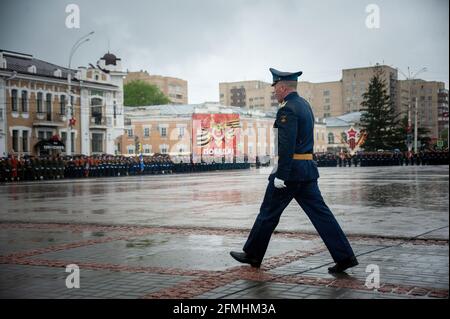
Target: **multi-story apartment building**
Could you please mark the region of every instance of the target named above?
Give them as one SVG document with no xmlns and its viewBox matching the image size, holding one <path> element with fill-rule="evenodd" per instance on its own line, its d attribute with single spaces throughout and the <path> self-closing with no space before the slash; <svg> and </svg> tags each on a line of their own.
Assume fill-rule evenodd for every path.
<svg viewBox="0 0 450 319">
<path fill-rule="evenodd" d="M 427 129 L 430 133 L 430 137 L 435 140 L 440 139 L 444 133 L 444 132 L 448 130 L 448 92 L 443 82 L 418 80 L 403 80 L 399 81 L 401 100 L 399 111 L 405 116 L 407 116 L 409 112 L 412 124 L 414 125 L 416 113 L 417 115 L 417 122 L 419 127 Z M 417 112 L 415 110 L 417 104 Z"/>
<path fill-rule="evenodd" d="M 275 112 L 279 104 L 274 95 L 273 89 L 270 84 L 262 81 L 242 81 L 238 82 L 219 83 L 220 99 L 220 103 L 223 105 L 229 105 L 243 108 L 251 110 L 254 109 L 258 109 L 263 112 Z"/>
<path fill-rule="evenodd" d="M 414 86 L 408 80 L 398 80 L 398 72 L 395 68 L 384 65 L 377 65 L 372 67 L 351 68 L 342 70 L 342 78 L 338 81 L 315 83 L 299 80 L 297 88 L 299 93 L 311 104 L 316 118 L 324 118 L 337 117 L 344 114 L 357 112 L 362 110 L 363 95 L 367 90 L 371 79 L 377 71 L 381 71 L 382 79 L 386 85 L 386 90 L 395 108 L 402 116 L 407 114 L 410 103 L 417 96 L 421 100 L 419 104 L 418 117 L 419 126 L 426 127 L 430 132 L 430 138 L 440 138 L 448 126 L 448 92 L 443 82 L 416 80 Z M 269 83 L 258 81 L 242 81 L 244 82 L 219 83 L 220 93 L 220 100 L 222 104 L 237 106 L 248 109 L 258 109 L 275 111 L 278 104 L 273 94 L 273 89 Z M 414 108 L 411 113 L 414 115 Z"/>
<path fill-rule="evenodd" d="M 137 72 L 128 72 L 127 76 L 125 77 L 124 84 L 128 83 L 135 80 L 141 80 L 153 85 L 156 85 L 170 100 L 172 104 L 188 104 L 188 85 L 187 81 L 178 78 L 162 76 L 158 75 L 151 75 L 146 71 L 139 71 Z"/>
<path fill-rule="evenodd" d="M 382 71 L 382 79 L 386 85 L 387 94 L 389 95 L 394 104 L 397 102 L 397 84 L 398 74 L 397 70 L 389 66 L 383 65 L 377 65 L 379 66 L 347 69 L 342 70 L 342 93 L 343 101 L 342 99 L 343 106 L 340 108 L 346 113 L 353 112 L 357 112 L 361 110 L 361 104 L 363 101 L 363 95 L 367 90 L 371 79 L 377 71 Z"/>
<path fill-rule="evenodd" d="M 0 152 L 3 157 L 9 154 L 22 155 L 43 155 L 53 152 L 46 144 L 50 139 L 59 139 L 62 145 L 62 154 L 82 154 L 89 155 L 99 153 L 105 153 L 114 154 L 117 150 L 116 139 L 123 134 L 123 78 L 124 74 L 121 70 L 121 60 L 109 53 L 105 54 L 98 62 L 96 67 L 81 67 L 76 70 L 66 68 L 35 58 L 31 55 L 3 50 L 0 50 Z M 71 75 L 71 96 L 72 115 L 68 109 L 68 74 Z M 66 143 L 71 145 L 70 150 L 64 148 Z"/>
<path fill-rule="evenodd" d="M 319 118 L 323 118 L 340 115 L 345 113 L 342 101 L 342 85 L 341 81 L 318 83 L 314 83 L 302 81 L 297 84 L 299 94 L 307 100 L 310 104 L 316 117 Z"/>
</svg>

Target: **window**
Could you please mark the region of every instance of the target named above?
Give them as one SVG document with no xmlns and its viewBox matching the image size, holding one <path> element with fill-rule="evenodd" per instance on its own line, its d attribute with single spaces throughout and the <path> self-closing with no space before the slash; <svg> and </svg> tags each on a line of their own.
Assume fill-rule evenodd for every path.
<svg viewBox="0 0 450 319">
<path fill-rule="evenodd" d="M 38 92 L 37 94 L 36 101 L 37 109 L 37 113 L 42 113 L 43 97 L 43 96 L 42 92 Z"/>
<path fill-rule="evenodd" d="M 144 149 L 144 153 L 149 154 L 151 153 L 149 146 L 146 146 Z"/>
<path fill-rule="evenodd" d="M 61 115 L 65 115 L 66 111 L 66 99 L 65 95 L 61 95 L 60 98 L 60 113 Z"/>
<path fill-rule="evenodd" d="M 162 154 L 167 154 L 168 152 L 168 146 L 166 145 L 160 145 L 160 150 Z"/>
<path fill-rule="evenodd" d="M 3 119 L 3 108 L 0 108 L 0 121 L 4 120 Z"/>
<path fill-rule="evenodd" d="M 128 154 L 134 154 L 134 152 L 135 152 L 133 147 L 129 147 L 128 150 Z"/>
<path fill-rule="evenodd" d="M 149 137 L 150 135 L 150 129 L 148 128 L 144 128 L 144 135 L 145 137 Z"/>
<path fill-rule="evenodd" d="M 44 140 L 45 138 L 45 132 L 43 131 L 38 131 L 38 140 Z"/>
<path fill-rule="evenodd" d="M 326 103 L 330 103 L 330 98 L 325 98 L 324 102 Z"/>
<path fill-rule="evenodd" d="M 17 130 L 13 130 L 12 133 L 12 147 L 14 152 L 18 152 L 19 151 L 18 147 L 19 139 L 19 131 Z"/>
<path fill-rule="evenodd" d="M 185 129 L 186 128 L 182 127 L 177 128 L 179 129 L 179 138 L 183 138 L 184 136 Z"/>
<path fill-rule="evenodd" d="M 75 153 L 75 132 L 71 132 L 71 152 L 74 153 Z"/>
<path fill-rule="evenodd" d="M 113 103 L 113 115 L 114 119 L 116 119 L 117 113 L 117 105 L 115 100 Z"/>
<path fill-rule="evenodd" d="M 18 111 L 17 98 L 17 90 L 13 89 L 11 92 L 11 107 L 13 112 L 17 112 Z"/>
<path fill-rule="evenodd" d="M 52 111 L 51 103 L 52 95 L 49 93 L 47 93 L 46 96 L 46 109 L 47 117 L 47 121 L 51 121 L 51 117 Z"/>
<path fill-rule="evenodd" d="M 128 129 L 127 131 L 128 137 L 133 137 L 133 129 Z"/>
<path fill-rule="evenodd" d="M 102 121 L 102 100 L 98 98 L 92 98 L 91 103 L 92 108 L 91 109 L 91 115 L 94 120 L 94 123 L 98 125 L 103 124 Z"/>
<path fill-rule="evenodd" d="M 98 153 L 102 153 L 103 151 L 103 134 L 101 133 L 92 133 L 92 152 Z"/>
<path fill-rule="evenodd" d="M 330 91 L 328 90 L 324 91 L 323 92 L 323 96 L 329 96 L 330 95 Z"/>
<path fill-rule="evenodd" d="M 161 130 L 161 137 L 166 137 L 167 135 L 167 128 L 166 127 L 162 127 Z"/>
<path fill-rule="evenodd" d="M 47 131 L 46 134 L 46 139 L 50 139 L 52 136 L 52 131 Z"/>
<path fill-rule="evenodd" d="M 28 113 L 28 96 L 27 91 L 22 91 L 21 96 L 21 102 L 22 112 Z"/>
<path fill-rule="evenodd" d="M 65 146 L 67 142 L 67 133 L 65 132 L 61 132 L 61 140 L 64 144 Z"/>
<path fill-rule="evenodd" d="M 22 151 L 25 152 L 29 152 L 28 147 L 28 132 L 29 131 L 26 130 L 22 131 Z"/>
<path fill-rule="evenodd" d="M 333 133 L 329 133 L 328 136 L 328 144 L 334 144 L 334 135 Z"/>
</svg>

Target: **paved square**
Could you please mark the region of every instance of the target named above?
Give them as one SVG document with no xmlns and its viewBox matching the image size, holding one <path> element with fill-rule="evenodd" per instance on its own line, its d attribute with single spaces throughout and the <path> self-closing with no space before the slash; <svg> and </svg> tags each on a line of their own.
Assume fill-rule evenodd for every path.
<svg viewBox="0 0 450 319">
<path fill-rule="evenodd" d="M 335 276 L 328 274 L 327 268 L 333 264 L 330 255 L 308 219 L 295 202 L 286 209 L 274 234 L 260 270 L 238 263 L 229 256 L 229 250 L 241 250 L 257 214 L 267 181 L 266 172 L 254 170 L 175 175 L 10 184 L 0 186 L 2 209 L 0 216 L 0 298 L 252 298 L 327 299 L 356 298 L 373 299 L 448 298 L 449 281 L 448 216 L 448 167 L 321 168 L 320 186 L 325 199 L 348 236 L 360 262 L 358 266 L 347 271 L 347 275 Z M 81 289 L 67 289 L 65 266 L 73 263 L 79 265 Z M 378 265 L 381 286 L 376 290 L 365 287 L 367 265 Z"/>
</svg>

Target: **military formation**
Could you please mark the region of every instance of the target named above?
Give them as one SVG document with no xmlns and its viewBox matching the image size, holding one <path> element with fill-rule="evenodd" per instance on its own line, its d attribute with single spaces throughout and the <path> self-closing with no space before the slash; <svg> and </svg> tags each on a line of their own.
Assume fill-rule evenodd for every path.
<svg viewBox="0 0 450 319">
<path fill-rule="evenodd" d="M 137 157 L 113 156 L 108 155 L 96 156 L 72 156 L 32 157 L 26 156 L 19 158 L 12 156 L 0 159 L 0 183 L 19 181 L 27 181 L 50 180 L 77 178 L 102 177 L 111 177 L 145 175 L 158 174 L 187 173 L 219 170 L 242 169 L 250 168 L 250 163 L 225 163 L 221 162 L 217 163 L 213 161 L 208 163 L 204 162 L 194 163 L 181 161 L 175 164 L 167 155 L 159 154 L 152 156 L 146 156 L 141 159 Z"/>
<path fill-rule="evenodd" d="M 418 153 L 398 152 L 361 152 L 351 155 L 348 153 L 342 153 L 337 155 L 333 154 L 315 154 L 314 156 L 319 167 L 357 167 L 380 166 L 400 166 L 423 165 L 449 165 L 449 155 L 448 151 L 422 151 Z"/>
</svg>

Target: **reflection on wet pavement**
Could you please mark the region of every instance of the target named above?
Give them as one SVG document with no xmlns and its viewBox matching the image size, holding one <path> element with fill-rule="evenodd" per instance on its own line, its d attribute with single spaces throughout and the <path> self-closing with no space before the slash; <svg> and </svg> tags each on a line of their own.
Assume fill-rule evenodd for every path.
<svg viewBox="0 0 450 319">
<path fill-rule="evenodd" d="M 250 228 L 259 209 L 267 182 L 267 174 L 257 170 L 250 171 L 216 172 L 197 174 L 112 178 L 0 185 L 1 221 L 66 222 L 113 224 L 130 224 L 160 226 L 199 226 L 231 228 Z M 321 168 L 319 181 L 323 196 L 347 233 L 393 236 L 413 236 L 448 225 L 448 166 L 425 167 L 417 167 Z M 294 200 L 289 206 L 282 217 L 278 230 L 315 232 L 309 221 Z M 448 238 L 448 228 L 428 235 L 438 238 Z"/>
</svg>

